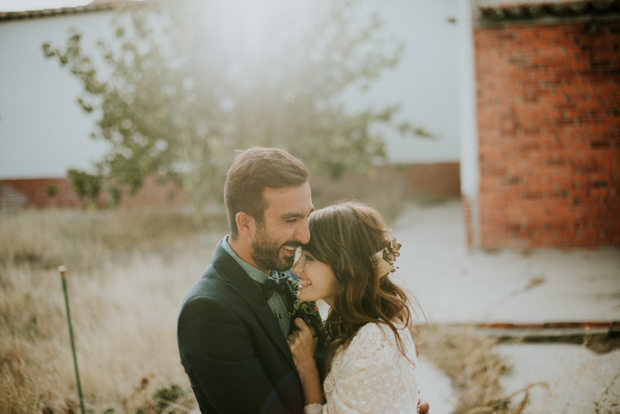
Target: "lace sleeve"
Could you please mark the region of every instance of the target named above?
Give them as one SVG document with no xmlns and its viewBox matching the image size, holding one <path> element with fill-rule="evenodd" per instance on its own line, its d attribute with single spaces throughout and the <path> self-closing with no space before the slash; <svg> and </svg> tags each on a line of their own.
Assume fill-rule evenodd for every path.
<svg viewBox="0 0 620 414">
<path fill-rule="evenodd" d="M 323 412 L 323 408 L 324 406 L 320 404 L 311 404 L 304 407 L 304 409 L 303 414 L 322 414 Z"/>
<path fill-rule="evenodd" d="M 327 404 L 323 408 L 323 413 L 342 414 L 416 413 L 418 396 L 415 369 L 416 360 L 415 347 L 408 331 L 402 330 L 400 335 L 404 343 L 405 352 L 409 360 L 398 350 L 393 332 L 386 325 L 380 326 L 370 322 L 362 328 L 342 354 L 336 357 L 330 373 L 325 383 L 325 393 Z M 308 411 L 313 414 L 318 411 Z"/>
</svg>

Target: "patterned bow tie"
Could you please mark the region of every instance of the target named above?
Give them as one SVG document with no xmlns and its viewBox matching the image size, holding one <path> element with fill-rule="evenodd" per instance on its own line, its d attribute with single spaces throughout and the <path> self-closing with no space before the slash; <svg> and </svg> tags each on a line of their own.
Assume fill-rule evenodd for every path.
<svg viewBox="0 0 620 414">
<path fill-rule="evenodd" d="M 267 299 L 271 298 L 274 292 L 278 292 L 281 294 L 283 294 L 287 286 L 288 276 L 284 273 L 279 273 L 274 276 L 270 275 L 268 279 L 264 282 L 264 288 L 265 294 Z"/>
</svg>

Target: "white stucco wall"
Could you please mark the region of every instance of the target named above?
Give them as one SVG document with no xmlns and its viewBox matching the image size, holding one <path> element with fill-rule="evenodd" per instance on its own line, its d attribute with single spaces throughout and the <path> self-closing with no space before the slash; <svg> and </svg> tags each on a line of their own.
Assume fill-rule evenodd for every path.
<svg viewBox="0 0 620 414">
<path fill-rule="evenodd" d="M 459 161 L 459 64 L 458 53 L 459 37 L 458 0 L 367 0 L 368 7 L 379 12 L 385 23 L 385 30 L 405 42 L 405 51 L 399 66 L 385 72 L 381 78 L 366 94 L 351 94 L 349 105 L 355 109 L 374 104 L 385 105 L 398 104 L 402 107 L 396 119 L 407 121 L 436 135 L 437 139 L 403 138 L 395 132 L 387 135 L 387 153 L 392 162 L 434 163 L 433 162 Z M 456 18 L 456 23 L 449 23 L 448 18 Z"/>
<path fill-rule="evenodd" d="M 84 47 L 87 52 L 94 52 L 94 41 L 110 35 L 108 25 L 112 12 L 99 12 L 78 15 L 0 22 L 0 178 L 21 177 L 63 176 L 68 168 L 87 168 L 105 152 L 105 143 L 93 141 L 90 137 L 95 118 L 84 113 L 75 102 L 81 91 L 79 83 L 53 60 L 44 59 L 40 45 L 47 40 L 56 45 L 64 45 L 69 27 L 74 26 L 84 33 Z M 400 65 L 386 73 L 366 94 L 351 94 L 347 99 L 351 108 L 399 103 L 402 108 L 397 118 L 420 126 L 437 135 L 437 139 L 402 138 L 397 134 L 387 134 L 387 153 L 393 162 L 427 163 L 459 160 L 459 70 L 458 51 L 460 22 L 450 23 L 447 19 L 458 15 L 458 0 L 368 0 L 369 6 L 379 11 L 385 22 L 385 29 L 406 42 L 406 50 Z"/>
<path fill-rule="evenodd" d="M 98 12 L 86 14 L 4 22 L 0 22 L 0 178 L 27 177 L 64 176 L 68 168 L 88 168 L 91 162 L 101 157 L 106 147 L 104 143 L 95 141 L 90 138 L 95 118 L 85 114 L 75 101 L 81 92 L 81 85 L 57 61 L 45 59 L 42 52 L 41 44 L 48 41 L 57 46 L 64 46 L 68 33 L 68 28 L 74 26 L 84 34 L 84 50 L 94 51 L 94 41 L 105 36 L 112 12 Z"/>
<path fill-rule="evenodd" d="M 475 54 L 473 36 L 472 0 L 458 0 L 458 10 L 460 23 L 459 30 L 459 113 L 460 167 L 461 192 L 469 205 L 470 211 L 470 225 L 473 246 L 479 246 L 479 223 L 480 219 L 478 197 L 479 193 L 480 177 L 478 149 L 477 108 L 476 103 Z"/>
</svg>

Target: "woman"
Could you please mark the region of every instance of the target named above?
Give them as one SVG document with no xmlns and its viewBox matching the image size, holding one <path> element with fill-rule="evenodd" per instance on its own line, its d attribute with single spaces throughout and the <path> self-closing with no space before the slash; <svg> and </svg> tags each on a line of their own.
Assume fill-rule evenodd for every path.
<svg viewBox="0 0 620 414">
<path fill-rule="evenodd" d="M 306 414 L 325 413 L 414 413 L 419 410 L 416 374 L 416 350 L 408 329 L 412 318 L 410 299 L 387 275 L 394 270 L 393 263 L 400 247 L 390 235 L 379 213 L 371 208 L 358 203 L 345 202 L 313 212 L 308 220 L 312 239 L 304 247 L 292 270 L 299 275 L 299 300 L 306 301 L 324 300 L 331 308 L 324 325 L 329 337 L 326 353 L 327 374 L 322 388 L 314 356 L 317 340 L 312 338 L 312 332 L 300 318 L 294 322 L 299 329 L 289 336 L 288 342 L 303 385 Z M 428 411 L 428 404 L 423 403 L 422 412 Z"/>
</svg>

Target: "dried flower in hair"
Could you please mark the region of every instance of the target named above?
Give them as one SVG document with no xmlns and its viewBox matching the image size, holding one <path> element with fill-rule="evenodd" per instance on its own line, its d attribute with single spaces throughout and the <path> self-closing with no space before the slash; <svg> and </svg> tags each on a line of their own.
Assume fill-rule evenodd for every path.
<svg viewBox="0 0 620 414">
<path fill-rule="evenodd" d="M 401 256 L 400 255 L 399 251 L 402 245 L 396 241 L 396 238 L 389 236 L 386 239 L 387 244 L 383 251 L 383 259 L 388 262 L 391 267 L 391 272 L 395 272 L 398 267 L 394 267 L 394 263 L 397 257 Z"/>
</svg>

